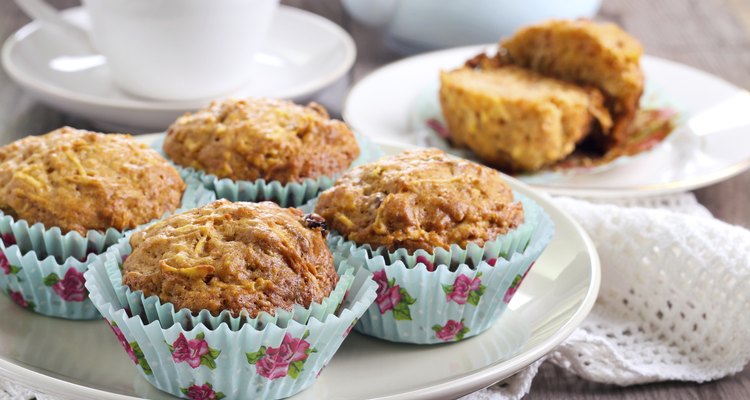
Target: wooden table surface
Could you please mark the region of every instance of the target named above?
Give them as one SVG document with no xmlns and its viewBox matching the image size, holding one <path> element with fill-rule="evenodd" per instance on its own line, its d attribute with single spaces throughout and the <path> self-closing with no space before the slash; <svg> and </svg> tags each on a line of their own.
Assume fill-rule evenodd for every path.
<svg viewBox="0 0 750 400">
<path fill-rule="evenodd" d="M 643 42 L 647 53 L 687 64 L 719 76 L 741 87 L 750 88 L 750 0 L 604 0 L 599 19 L 615 21 Z M 750 399 L 750 367 L 735 376 L 704 384 L 673 382 L 644 385 L 626 388 L 588 382 L 550 364 L 544 364 L 534 382 L 528 399 L 605 399 L 626 397 L 630 399 Z M 340 24 L 352 34 L 358 47 L 358 56 L 355 66 L 347 78 L 322 94 L 320 101 L 334 110 L 339 110 L 347 87 L 374 69 L 401 57 L 383 47 L 376 32 L 353 22 L 346 16 L 337 0 L 285 0 L 284 3 L 312 10 Z M 65 124 L 83 128 L 91 127 L 90 123 L 62 113 L 34 101 L 9 79 L 6 72 L 0 71 L 0 145 L 26 135 L 43 133 Z M 694 192 L 700 200 L 717 218 L 750 228 L 750 171 L 729 180 Z M 30 20 L 9 0 L 2 0 L 0 4 L 0 40 L 5 38 Z M 54 0 L 50 2 L 61 8 L 79 4 L 74 0 Z"/>
</svg>

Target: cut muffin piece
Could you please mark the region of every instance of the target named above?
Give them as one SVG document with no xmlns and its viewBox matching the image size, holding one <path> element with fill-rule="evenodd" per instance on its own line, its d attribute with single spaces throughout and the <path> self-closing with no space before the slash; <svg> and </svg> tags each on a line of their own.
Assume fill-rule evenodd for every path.
<svg viewBox="0 0 750 400">
<path fill-rule="evenodd" d="M 75 231 L 85 236 L 88 230 L 104 231 L 110 228 L 121 230 L 134 228 L 179 207 L 185 185 L 178 172 L 154 150 L 144 144 L 136 142 L 130 135 L 105 134 L 64 127 L 44 135 L 27 137 L 0 148 L 0 210 L 18 219 L 26 220 L 30 225 L 39 221 L 49 228 L 57 226 L 64 232 Z"/>
<path fill-rule="evenodd" d="M 500 47 L 507 52 L 504 56 L 509 62 L 545 75 L 578 84 L 594 86 L 600 89 L 608 99 L 606 103 L 613 120 L 613 128 L 608 132 L 604 130 L 594 138 L 601 148 L 607 149 L 621 142 L 630 132 L 629 127 L 637 111 L 644 84 L 644 77 L 638 61 L 643 52 L 639 42 L 615 24 L 609 23 L 598 23 L 588 20 L 553 20 L 521 29 L 516 34 L 500 43 Z"/>
<path fill-rule="evenodd" d="M 144 230 L 133 234 L 130 241 L 133 250 L 123 264 L 123 283 L 133 290 L 142 290 L 146 296 L 157 295 L 162 301 L 173 303 L 176 309 L 187 308 L 196 314 L 205 309 L 215 316 L 226 309 L 236 317 L 244 310 L 253 318 L 263 311 L 273 315 L 278 307 L 291 310 L 295 303 L 306 307 L 313 302 L 319 303 L 332 292 L 338 280 L 331 253 L 326 244 L 324 227 L 319 216 L 305 216 L 295 208 L 282 208 L 271 202 L 253 203 L 219 200 L 205 206 L 171 216 Z"/>
<path fill-rule="evenodd" d="M 465 248 L 470 242 L 481 246 L 486 242 L 515 228 L 523 222 L 523 205 L 513 200 L 513 193 L 496 170 L 449 155 L 437 149 L 406 151 L 406 152 L 357 167 L 343 175 L 332 188 L 320 194 L 315 211 L 325 218 L 331 228 L 358 244 L 369 244 L 374 248 L 385 246 L 390 252 L 403 247 L 411 252 L 421 248 L 430 252 L 437 248 L 448 249 L 453 243 Z"/>
<path fill-rule="evenodd" d="M 565 158 L 591 130 L 608 129 L 612 123 L 601 93 L 595 88 L 581 87 L 551 78 L 514 66 L 500 66 L 495 68 L 480 70 L 465 67 L 441 74 L 440 103 L 451 134 L 451 139 L 455 145 L 469 148 L 488 164 L 506 171 L 534 171 Z"/>
<path fill-rule="evenodd" d="M 231 99 L 211 103 L 209 107 L 180 117 L 169 127 L 163 148 L 168 157 L 179 165 L 207 172 L 221 178 L 252 181 L 259 179 L 279 181 L 283 184 L 336 175 L 349 167 L 359 154 L 359 148 L 354 135 L 342 121 L 332 120 L 322 106 L 312 103 L 307 106 L 301 106 L 285 100 L 250 98 L 241 100 Z"/>
</svg>

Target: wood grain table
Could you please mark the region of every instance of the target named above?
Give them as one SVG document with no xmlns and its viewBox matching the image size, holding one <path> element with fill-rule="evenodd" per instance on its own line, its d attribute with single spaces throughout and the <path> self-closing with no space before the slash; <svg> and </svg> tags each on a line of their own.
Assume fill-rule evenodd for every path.
<svg viewBox="0 0 750 400">
<path fill-rule="evenodd" d="M 598 19 L 615 21 L 642 41 L 647 53 L 687 64 L 719 76 L 741 87 L 750 88 L 750 0 L 604 0 Z M 624 388 L 585 381 L 551 364 L 544 364 L 534 382 L 528 399 L 612 399 L 616 398 L 643 399 L 750 399 L 750 367 L 732 377 L 703 384 L 672 382 L 653 384 Z M 337 0 L 286 0 L 285 3 L 314 11 L 341 25 L 351 33 L 358 47 L 357 61 L 349 75 L 321 95 L 319 100 L 334 111 L 339 110 L 346 89 L 373 69 L 402 57 L 385 48 L 379 39 L 377 32 L 352 22 L 345 14 Z M 9 79 L 4 70 L 0 73 L 0 145 L 29 134 L 43 133 L 63 125 L 90 128 L 90 123 L 62 113 L 34 101 Z M 732 224 L 750 227 L 750 173 L 744 173 L 727 181 L 696 191 L 697 198 L 717 217 Z M 0 5 L 0 40 L 4 38 L 29 21 L 10 0 L 1 0 Z M 51 0 L 60 8 L 78 5 L 76 0 Z"/>
</svg>

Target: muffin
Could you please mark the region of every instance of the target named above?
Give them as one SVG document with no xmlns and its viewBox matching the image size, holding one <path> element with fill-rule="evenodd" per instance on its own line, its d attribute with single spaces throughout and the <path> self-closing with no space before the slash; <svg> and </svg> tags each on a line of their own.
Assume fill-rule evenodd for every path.
<svg viewBox="0 0 750 400">
<path fill-rule="evenodd" d="M 464 247 L 470 243 L 481 245 L 499 235 L 506 233 L 523 222 L 523 210 L 521 204 L 513 202 L 513 194 L 498 172 L 487 167 L 448 155 L 437 149 L 409 151 L 355 168 L 342 176 L 332 188 L 322 193 L 317 201 L 316 212 L 324 218 L 331 228 L 357 243 L 367 243 L 375 247 L 384 246 L 390 250 L 404 248 L 412 252 L 418 249 L 432 251 L 436 248 L 448 249 L 452 243 Z"/>
<path fill-rule="evenodd" d="M 43 135 L 27 137 L 0 148 L 0 208 L 5 214 L 32 224 L 40 222 L 46 227 L 58 227 L 64 232 L 77 232 L 85 236 L 88 230 L 105 231 L 111 227 L 120 231 L 134 228 L 179 207 L 185 184 L 177 171 L 155 151 L 137 142 L 130 135 L 104 134 L 64 127 Z"/>
<path fill-rule="evenodd" d="M 337 262 L 334 270 L 333 260 L 324 240 L 325 227 L 321 218 L 292 209 L 283 209 L 272 203 L 236 203 L 220 200 L 204 207 L 176 215 L 123 239 L 109 249 L 104 258 L 96 260 L 85 274 L 86 285 L 93 303 L 110 325 L 115 336 L 143 378 L 160 390 L 188 399 L 286 398 L 311 386 L 338 349 L 356 322 L 375 299 L 376 285 L 365 270 L 357 271 L 345 261 Z"/>
<path fill-rule="evenodd" d="M 596 139 L 603 148 L 609 148 L 622 142 L 630 132 L 629 128 L 637 110 L 644 85 L 644 77 L 638 61 L 644 50 L 638 41 L 618 26 L 611 23 L 599 23 L 583 19 L 576 20 L 553 20 L 521 29 L 511 37 L 500 42 L 500 47 L 507 53 L 503 56 L 513 64 L 545 75 L 578 84 L 594 86 L 605 94 L 607 107 L 612 115 L 613 127 L 609 132 L 603 131 Z"/>
<path fill-rule="evenodd" d="M 497 321 L 528 271 L 551 239 L 553 228 L 551 220 L 533 201 L 512 191 L 496 170 L 454 157 L 433 148 L 406 152 L 358 167 L 343 175 L 332 188 L 322 193 L 315 205 L 315 211 L 325 218 L 331 228 L 328 241 L 336 260 L 345 260 L 370 272 L 378 286 L 377 297 L 355 329 L 365 334 L 390 341 L 423 344 L 454 342 L 485 332 Z"/>
<path fill-rule="evenodd" d="M 284 184 L 338 174 L 348 168 L 360 152 L 355 136 L 343 122 L 331 119 L 323 107 L 315 103 L 305 106 L 297 105 L 289 101 L 259 98 L 231 99 L 211 103 L 207 108 L 180 117 L 169 127 L 163 148 L 167 156 L 180 166 L 193 168 L 216 176 L 233 180 L 254 181 L 260 179 L 279 182 Z"/>
<path fill-rule="evenodd" d="M 538 74 L 516 66 L 508 65 L 488 69 L 460 68 L 452 71 L 441 73 L 440 104 L 451 134 L 450 139 L 454 145 L 471 149 L 483 162 L 506 171 L 533 171 L 562 160 L 573 152 L 577 144 L 593 130 L 608 130 L 612 123 L 609 113 L 604 106 L 604 98 L 600 91 L 592 87 L 582 87 Z"/>
<path fill-rule="evenodd" d="M 155 151 L 137 142 L 128 135 L 94 133 L 65 127 L 42 136 L 29 137 L 0 148 L 0 202 L 3 212 L 0 216 L 0 287 L 19 306 L 44 315 L 69 319 L 94 319 L 102 317 L 87 296 L 83 275 L 90 265 L 129 230 L 180 208 L 188 208 L 214 200 L 216 196 L 196 180 L 183 181 L 175 169 Z"/>
<path fill-rule="evenodd" d="M 285 209 L 271 202 L 248 203 L 219 200 L 208 205 L 169 217 L 131 236 L 130 241 L 132 252 L 123 264 L 123 283 L 133 291 L 140 290 L 147 296 L 156 295 L 163 302 L 173 304 L 176 309 L 187 308 L 195 314 L 205 309 L 215 316 L 226 309 L 235 317 L 245 310 L 254 319 L 261 311 L 273 315 L 278 307 L 289 310 L 296 304 L 307 307 L 314 303 L 319 303 L 331 293 L 338 280 L 331 253 L 326 245 L 324 225 L 316 215 L 304 215 L 298 209 Z"/>
</svg>

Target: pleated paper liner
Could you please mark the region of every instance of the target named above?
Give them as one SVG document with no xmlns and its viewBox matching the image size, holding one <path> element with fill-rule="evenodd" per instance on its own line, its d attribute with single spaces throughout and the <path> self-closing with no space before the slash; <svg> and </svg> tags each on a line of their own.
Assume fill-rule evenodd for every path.
<svg viewBox="0 0 750 400">
<path fill-rule="evenodd" d="M 360 246 L 336 234 L 329 235 L 329 243 L 337 260 L 344 260 L 373 272 L 378 286 L 377 300 L 369 309 L 355 329 L 365 334 L 390 341 L 423 344 L 454 342 L 476 335 L 488 329 L 499 319 L 510 300 L 535 260 L 541 255 L 554 234 L 554 225 L 550 217 L 532 200 L 522 195 L 514 194 L 524 207 L 525 222 L 520 227 L 482 246 L 471 245 L 464 249 L 453 245 L 449 250 L 439 249 L 433 254 L 420 250 L 411 255 L 403 249 L 390 253 L 384 248 L 372 249 L 369 245 Z"/>
<path fill-rule="evenodd" d="M 289 397 L 309 387 L 327 364 L 357 321 L 376 297 L 376 286 L 370 277 L 370 273 L 362 269 L 353 274 L 354 269 L 346 262 L 340 263 L 338 270 L 343 277 L 334 292 L 341 293 L 340 287 L 348 286 L 348 292 L 337 310 L 333 312 L 313 313 L 301 323 L 292 317 L 278 318 L 275 322 L 234 324 L 219 317 L 209 317 L 208 325 L 202 321 L 181 323 L 181 315 L 174 314 L 171 321 L 163 319 L 148 321 L 148 316 L 132 314 L 129 303 L 120 301 L 121 285 L 120 256 L 113 248 L 105 257 L 94 262 L 86 275 L 86 285 L 93 303 L 111 325 L 114 333 L 144 378 L 158 389 L 180 397 L 192 399 L 239 399 L 254 398 L 275 399 Z"/>
<path fill-rule="evenodd" d="M 89 264 L 98 256 L 92 253 L 83 261 L 70 257 L 63 263 L 58 263 L 54 257 L 49 256 L 43 260 L 39 260 L 33 251 L 22 254 L 18 246 L 13 245 L 0 253 L 0 288 L 18 305 L 40 314 L 49 316 L 80 320 L 96 319 L 101 318 L 98 312 L 88 298 L 88 292 L 85 288 L 83 274 Z"/>
<path fill-rule="evenodd" d="M 90 231 L 85 238 L 76 232 L 60 235 L 60 229 L 56 227 L 46 230 L 42 224 L 36 224 L 31 227 L 24 221 L 14 221 L 8 216 L 2 216 L 0 222 L 12 227 L 15 236 L 5 236 L 5 242 L 0 250 L 0 289 L 18 305 L 40 314 L 55 317 L 80 320 L 101 318 L 89 299 L 84 283 L 83 273 L 94 260 L 101 256 L 106 248 L 117 242 L 125 233 L 112 229 L 103 235 L 96 231 Z M 175 212 L 207 204 L 215 199 L 215 194 L 205 188 L 197 181 L 193 179 L 188 185 L 182 200 L 182 208 Z M 32 243 L 31 250 L 24 251 L 23 242 Z M 11 238 L 18 238 L 20 243 L 15 243 Z M 57 257 L 65 256 L 62 262 Z"/>
<path fill-rule="evenodd" d="M 284 184 L 278 181 L 267 181 L 263 179 L 252 181 L 236 181 L 225 178 L 219 178 L 215 176 L 193 168 L 175 165 L 185 177 L 193 176 L 201 180 L 207 188 L 214 190 L 218 198 L 223 198 L 233 201 L 247 201 L 251 202 L 266 201 L 272 201 L 284 207 L 295 207 L 303 204 L 316 196 L 322 191 L 331 187 L 339 175 L 323 176 L 316 179 L 307 179 L 302 182 L 295 182 Z M 366 136 L 354 133 L 360 148 L 360 156 L 354 160 L 349 169 L 378 159 L 384 155 L 379 146 L 370 140 Z M 154 142 L 153 147 L 166 157 L 162 149 L 164 137 Z"/>
</svg>

